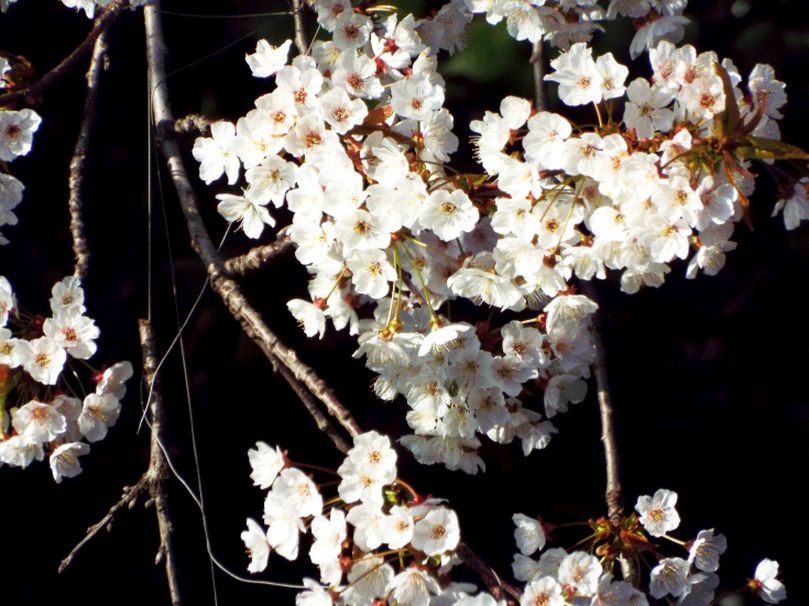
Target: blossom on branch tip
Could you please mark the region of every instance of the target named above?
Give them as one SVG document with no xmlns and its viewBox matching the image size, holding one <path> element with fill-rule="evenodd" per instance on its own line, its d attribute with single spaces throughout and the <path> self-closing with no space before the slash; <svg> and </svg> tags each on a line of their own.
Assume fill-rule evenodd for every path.
<svg viewBox="0 0 809 606">
<path fill-rule="evenodd" d="M 289 51 L 292 41 L 287 40 L 277 47 L 270 45 L 266 39 L 260 39 L 257 44 L 256 51 L 245 56 L 246 61 L 251 70 L 253 76 L 259 78 L 266 78 L 274 74 L 286 65 Z"/>
<path fill-rule="evenodd" d="M 675 508 L 678 496 L 675 492 L 660 488 L 653 496 L 639 496 L 635 509 L 640 515 L 639 520 L 649 534 L 656 537 L 662 536 L 668 532 L 677 528 L 680 523 L 680 518 Z"/>
</svg>

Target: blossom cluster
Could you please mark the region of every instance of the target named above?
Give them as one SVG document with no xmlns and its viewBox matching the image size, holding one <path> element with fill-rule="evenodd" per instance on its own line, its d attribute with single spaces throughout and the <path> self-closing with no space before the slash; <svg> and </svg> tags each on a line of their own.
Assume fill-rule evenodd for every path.
<svg viewBox="0 0 809 606">
<path fill-rule="evenodd" d="M 579 603 L 605 606 L 648 605 L 650 598 L 688 606 L 707 606 L 713 603 L 719 582 L 719 558 L 727 548 L 726 538 L 712 529 L 700 531 L 693 540 L 682 541 L 667 535 L 680 525 L 680 517 L 676 510 L 677 493 L 661 488 L 652 496 L 640 496 L 635 507 L 637 513 L 626 518 L 617 537 L 606 519 L 589 522 L 592 530 L 590 550 L 569 552 L 560 547 L 544 549 L 548 538 L 541 520 L 521 514 L 514 514 L 515 538 L 519 552 L 514 557 L 512 568 L 516 579 L 527 583 L 520 606 L 539 604 L 554 606 Z M 760 562 L 746 588 L 768 603 L 774 604 L 786 599 L 786 589 L 778 578 L 778 563 L 765 558 Z M 625 580 L 613 580 L 612 565 L 620 558 L 633 561 L 635 566 L 644 561 L 650 568 L 648 583 L 640 583 L 649 589 L 647 595 Z M 664 557 L 654 539 L 663 538 L 686 551 L 685 557 Z M 531 557 L 535 552 L 544 550 L 537 560 Z"/>
<path fill-rule="evenodd" d="M 517 40 L 527 40 L 533 43 L 547 41 L 560 48 L 567 49 L 571 44 L 590 41 L 594 32 L 604 30 L 599 22 L 623 16 L 633 19 L 637 29 L 636 33 L 630 45 L 630 52 L 633 59 L 660 40 L 677 42 L 683 38 L 684 26 L 690 21 L 682 15 L 688 0 L 610 0 L 607 6 L 602 6 L 595 0 L 534 0 L 527 2 L 520 0 L 465 0 L 466 7 L 473 13 L 484 13 L 488 23 L 493 24 L 505 21 L 509 34 Z"/>
<path fill-rule="evenodd" d="M 397 477 L 397 456 L 387 437 L 372 431 L 355 437 L 353 447 L 335 474 L 339 479 L 336 496 L 325 500 L 314 480 L 289 461 L 284 453 L 261 442 L 248 452 L 254 485 L 269 490 L 265 498 L 263 520 L 266 528 L 250 517 L 241 537 L 251 557 L 248 571 L 258 573 L 266 568 L 271 550 L 290 560 L 298 559 L 301 533 L 312 535 L 308 557 L 319 569 L 321 585 L 310 579 L 304 580 L 307 590 L 298 595 L 296 602 L 299 606 L 342 604 L 357 606 L 376 604 L 380 599 L 403 605 L 426 605 L 438 596 L 451 596 L 441 579 L 458 561 L 454 553 L 460 543 L 460 529 L 457 514 L 439 499 L 425 499 Z"/>
<path fill-rule="evenodd" d="M 446 19 L 415 20 L 412 16 L 373 20 L 341 2 L 315 3 L 320 26 L 334 34 L 331 42 L 315 41 L 311 57 L 299 55 L 287 66 L 290 40 L 275 48 L 263 40 L 246 60 L 255 77 L 275 77 L 275 89 L 257 99 L 254 108 L 234 124 L 223 121 L 212 124 L 211 137 L 198 137 L 192 153 L 200 163 L 200 176 L 207 184 L 224 177 L 236 185 L 243 165 L 247 185 L 241 193 L 220 193 L 218 210 L 228 221 L 239 221 L 246 236 L 257 237 L 275 221 L 266 207 L 286 205 L 293 215 L 287 234 L 297 246 L 296 257 L 309 268 L 311 302 L 295 299 L 287 305 L 309 336 L 323 335 L 327 319 L 359 336 L 358 356 L 365 355 L 369 367 L 379 374 L 376 391 L 385 400 L 404 394 L 412 411 L 406 416 L 415 433 L 404 441 L 423 463 L 441 463 L 473 473 L 484 464 L 475 453 L 480 433 L 504 444 L 519 436 L 526 453 L 546 445 L 555 429 L 539 412 L 524 408 L 518 398 L 524 386 L 544 392 L 545 416 L 550 417 L 584 398 L 592 353 L 588 324 L 596 305 L 569 289 L 564 276 L 540 258 L 530 271 L 494 272 L 514 262 L 498 258 L 489 186 L 451 177 L 443 166 L 457 146 L 450 115 L 443 106 L 444 85 L 427 39 L 437 37 L 436 28 L 444 27 L 443 48 L 449 48 L 455 27 Z M 531 317 L 492 328 L 454 321 L 436 311 L 444 302 L 459 296 L 505 309 L 534 311 Z M 372 317 L 360 320 L 356 309 L 366 302 L 373 306 Z M 553 241 L 558 236 L 550 231 L 544 240 Z M 531 106 L 523 101 L 526 117 Z"/>
<path fill-rule="evenodd" d="M 550 63 L 554 70 L 545 80 L 558 82 L 560 99 L 568 105 L 596 104 L 600 126 L 578 131 L 560 114 L 542 111 L 529 117 L 515 110 L 517 102 L 504 103 L 500 114 L 489 113 L 471 127 L 479 133 L 478 152 L 487 173 L 498 176 L 498 187 L 508 195 L 499 199 L 492 223 L 503 235 L 494 252 L 525 260 L 552 257 L 556 271 L 586 280 L 605 277 L 606 269 L 621 270 L 621 289 L 632 294 L 642 286 L 660 286 L 675 259 L 688 260 L 687 277 L 694 277 L 699 270 L 713 276 L 725 264 L 725 253 L 737 246 L 731 239 L 735 223 L 744 217 L 754 185 L 749 160 L 739 153 L 744 145 L 772 145 L 780 138 L 777 122 L 786 99 L 783 83 L 776 80 L 770 66 L 756 65 L 747 81 L 747 95 L 739 88 L 742 78 L 729 60 L 720 62 L 713 52 L 699 53 L 691 46 L 677 47 L 662 41 L 649 54 L 654 75 L 650 81 L 640 77 L 625 86 L 628 69 L 616 62 L 610 53 L 593 60 L 590 47 L 579 43 Z M 622 121 L 602 120 L 599 107 L 627 95 Z M 549 243 L 542 237 L 541 222 L 565 226 L 557 242 Z M 522 158 L 511 152 L 510 133 L 527 125 L 527 133 L 521 138 Z M 738 114 L 733 125 L 727 125 L 732 112 Z"/>
<path fill-rule="evenodd" d="M 297 606 L 362 605 L 389 603 L 401 606 L 498 606 L 506 603 L 485 592 L 478 593 L 473 585 L 451 582 L 450 573 L 459 562 L 456 552 L 461 534 L 457 515 L 439 499 L 423 499 L 410 485 L 397 478 L 396 455 L 387 437 L 373 431 L 359 435 L 336 473 L 338 482 L 322 481 L 323 487 L 337 483 L 337 496 L 324 499 L 317 483 L 300 469 L 307 464 L 291 462 L 281 450 L 260 442 L 248 452 L 254 484 L 268 491 L 264 501 L 264 526 L 250 517 L 241 536 L 250 557 L 248 571 L 255 574 L 266 570 L 272 550 L 288 560 L 298 559 L 302 535 L 310 535 L 308 557 L 320 572 L 320 582 L 304 579 L 305 590 L 296 599 Z M 554 526 L 523 514 L 513 515 L 517 548 L 512 567 L 515 579 L 526 583 L 520 599 L 521 606 L 567 606 L 573 604 L 600 606 L 648 606 L 651 600 L 669 599 L 686 606 L 707 606 L 713 602 L 719 582 L 719 559 L 728 546 L 725 537 L 712 529 L 700 531 L 692 541 L 682 541 L 668 535 L 680 525 L 676 493 L 661 488 L 652 496 L 640 496 L 633 513 L 625 518 L 618 532 L 605 517 L 588 523 L 593 531 L 586 541 L 589 550 L 545 549 Z M 767 559 L 760 562 L 746 588 L 771 605 L 786 599 L 786 589 L 778 577 L 778 563 Z M 621 558 L 650 564 L 649 581 L 639 585 L 615 578 L 613 567 Z M 686 551 L 684 557 L 665 557 L 655 540 L 664 539 Z M 648 594 L 636 587 L 648 587 Z M 313 465 L 318 472 L 329 471 Z"/>
<path fill-rule="evenodd" d="M 674 260 L 688 260 L 687 275 L 714 274 L 724 265 L 735 223 L 744 217 L 754 183 L 749 160 L 785 158 L 797 148 L 780 147 L 777 121 L 787 96 L 769 66 L 756 65 L 742 90 L 742 78 L 731 61 L 663 40 L 648 52 L 654 76 L 625 83 L 630 71 L 609 53 L 594 59 L 588 45 L 579 41 L 552 61 L 547 80 L 558 83 L 560 100 L 569 105 L 594 104 L 599 126 L 579 130 L 560 114 L 535 110 L 528 100 L 506 96 L 499 109 L 470 124 L 484 175 L 459 175 L 447 164 L 458 145 L 451 114 L 444 108 L 444 81 L 436 69 L 436 52 L 459 45 L 466 19 L 462 2 L 449 2 L 430 19 L 371 15 L 343 0 L 314 2 L 319 24 L 333 39 L 313 42 L 311 54 L 288 59 L 291 40 L 275 47 L 263 39 L 246 59 L 254 77 L 275 79 L 275 88 L 255 100 L 254 108 L 236 122 L 214 122 L 210 137 L 198 137 L 193 148 L 201 179 L 210 184 L 224 176 L 231 185 L 247 181 L 240 193 L 219 193 L 219 213 L 254 239 L 276 223 L 267 206 L 286 207 L 293 218 L 284 233 L 296 244 L 296 257 L 310 271 L 309 300 L 293 299 L 287 305 L 308 336 L 324 335 L 327 320 L 359 337 L 358 353 L 379 376 L 373 388 L 383 400 L 403 395 L 408 403 L 407 421 L 415 433 L 402 440 L 423 464 L 440 463 L 472 474 L 484 466 L 476 452 L 481 434 L 504 444 L 519 436 L 525 452 L 545 446 L 556 429 L 547 419 L 584 398 L 593 355 L 588 323 L 597 305 L 576 292 L 575 281 L 606 277 L 608 269 L 621 271 L 621 289 L 627 292 L 662 284 Z M 458 298 L 525 315 L 520 319 L 472 323 L 454 319 L 440 307 Z M 783 204 L 788 227 L 809 211 L 801 185 Z M 644 3 L 646 7 L 674 17 L 685 3 Z M 544 415 L 523 405 L 524 397 L 542 392 Z M 629 3 L 612 3 L 608 12 L 635 15 Z M 487 7 L 493 20 L 502 13 L 512 2 Z M 516 3 L 530 11 L 551 6 Z M 372 307 L 362 320 L 357 312 L 365 305 Z M 623 99 L 623 119 L 613 116 Z"/>
<path fill-rule="evenodd" d="M 41 118 L 36 112 L 30 109 L 12 110 L 0 107 L 0 160 L 4 163 L 9 162 L 21 156 L 27 155 L 31 149 L 34 135 L 40 124 Z M 22 200 L 24 188 L 23 183 L 15 177 L 5 172 L 0 172 L 0 228 L 6 225 L 17 225 L 18 219 L 14 210 Z M 5 76 L 11 69 L 11 63 L 6 59 L 0 56 L 0 92 L 5 88 Z M 0 244 L 7 244 L 8 240 L 0 233 Z"/>
<path fill-rule="evenodd" d="M 134 374 L 130 362 L 119 362 L 100 372 L 94 372 L 95 389 L 86 395 L 78 373 L 70 361 L 77 360 L 89 367 L 87 361 L 95 352 L 99 330 L 92 319 L 85 315 L 84 294 L 78 278 L 68 277 L 54 285 L 50 301 L 51 317 L 33 316 L 19 309 L 11 285 L 5 277 L 0 276 L 0 463 L 25 468 L 34 460 L 42 461 L 47 451 L 54 480 L 60 483 L 63 477 L 73 477 L 82 472 L 78 457 L 87 454 L 90 448 L 86 442 L 94 443 L 104 438 L 109 428 L 117 422 L 121 408 L 120 402 L 126 391 L 125 382 Z"/>
</svg>

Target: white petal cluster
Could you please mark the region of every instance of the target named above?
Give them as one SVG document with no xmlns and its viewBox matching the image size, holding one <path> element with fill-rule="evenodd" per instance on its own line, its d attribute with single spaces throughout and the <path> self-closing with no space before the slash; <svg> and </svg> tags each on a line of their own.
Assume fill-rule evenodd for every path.
<svg viewBox="0 0 809 606">
<path fill-rule="evenodd" d="M 109 428 L 117 422 L 126 390 L 125 383 L 134 373 L 130 362 L 119 362 L 93 378 L 96 382 L 95 390 L 81 399 L 66 394 L 73 393 L 75 378 L 69 382 L 64 379 L 64 371 L 71 359 L 88 360 L 95 352 L 99 331 L 93 320 L 85 315 L 84 292 L 78 279 L 70 276 L 54 285 L 50 302 L 52 316 L 44 319 L 20 313 L 11 285 L 5 277 L 0 276 L 0 387 L 3 397 L 0 401 L 0 463 L 26 468 L 33 460 L 42 460 L 49 451 L 51 471 L 56 482 L 78 475 L 82 471 L 78 458 L 89 452 L 89 445 L 81 440 L 92 443 L 104 438 Z M 30 399 L 32 390 L 36 395 L 25 404 L 7 409 L 8 404 L 15 401 L 14 391 L 23 380 Z M 71 373 L 78 377 L 74 368 Z"/>
<path fill-rule="evenodd" d="M 11 110 L 0 107 L 0 161 L 10 162 L 21 156 L 27 155 L 30 151 L 33 143 L 33 137 L 41 122 L 41 117 L 32 109 Z M 0 173 L 0 228 L 6 225 L 17 225 L 18 219 L 14 211 L 22 200 L 24 185 L 17 179 L 10 174 Z M 0 91 L 5 88 L 3 75 L 10 69 L 9 61 L 3 58 L 0 62 Z M 0 233 L 0 245 L 9 243 L 7 239 Z"/>
<path fill-rule="evenodd" d="M 593 0 L 539 0 L 527 2 L 520 0 L 463 0 L 468 10 L 475 14 L 484 13 L 488 23 L 493 24 L 505 21 L 508 33 L 517 40 L 526 40 L 533 43 L 545 40 L 560 48 L 566 49 L 575 43 L 589 42 L 596 31 L 603 31 L 603 27 L 598 23 L 621 16 L 629 17 L 641 24 L 630 46 L 632 57 L 636 57 L 645 49 L 662 39 L 676 42 L 682 38 L 684 25 L 689 21 L 682 14 L 688 0 L 677 0 L 670 2 L 663 0 L 611 0 L 605 9 Z"/>
<path fill-rule="evenodd" d="M 708 606 L 714 603 L 720 582 L 717 574 L 719 559 L 726 549 L 727 541 L 723 535 L 714 533 L 713 529 L 700 531 L 694 540 L 684 541 L 665 536 L 673 544 L 687 551 L 687 557 L 664 557 L 662 546 L 651 542 L 653 537 L 663 537 L 664 533 L 677 527 L 679 519 L 673 507 L 676 501 L 676 493 L 661 488 L 653 497 L 640 496 L 636 509 L 641 515 L 639 521 L 633 513 L 617 528 L 612 528 L 606 518 L 588 523 L 594 533 L 579 543 L 586 543 L 588 551 L 568 551 L 558 547 L 547 549 L 536 560 L 531 557 L 536 551 L 544 548 L 546 537 L 538 519 L 519 514 L 514 514 L 515 538 L 519 552 L 514 555 L 512 570 L 516 579 L 527 583 L 520 602 L 521 606 L 583 604 L 594 606 L 647 606 L 657 600 L 685 606 Z M 778 576 L 778 563 L 764 559 L 756 569 L 755 578 L 749 581 L 748 588 L 768 603 L 778 603 L 786 598 L 786 591 Z M 648 595 L 629 583 L 612 578 L 619 557 L 632 558 L 650 565 L 649 579 L 636 579 L 635 585 L 647 588 Z M 626 550 L 620 555 L 609 551 L 620 543 Z M 593 553 L 601 554 L 602 559 L 595 557 Z"/>
<path fill-rule="evenodd" d="M 297 604 L 332 604 L 332 596 L 339 596 L 339 604 L 372 604 L 375 600 L 395 596 L 396 604 L 429 605 L 436 596 L 452 597 L 450 604 L 463 604 L 469 594 L 443 585 L 443 575 L 455 561 L 454 553 L 460 542 L 460 525 L 456 513 L 437 499 L 425 500 L 412 493 L 413 489 L 397 480 L 396 455 L 387 436 L 372 431 L 355 437 L 354 445 L 337 471 L 340 480 L 337 490 L 338 498 L 325 500 L 314 480 L 286 461 L 278 449 L 259 442 L 257 448 L 248 452 L 255 483 L 269 489 L 264 506 L 265 529 L 250 517 L 246 529 L 241 536 L 250 557 L 248 572 L 256 573 L 265 570 L 271 550 L 288 559 L 298 558 L 301 532 L 310 532 L 312 536 L 308 557 L 319 570 L 322 586 L 306 580 L 307 590 L 298 595 Z M 400 553 L 398 569 L 389 563 L 390 552 Z"/>
</svg>

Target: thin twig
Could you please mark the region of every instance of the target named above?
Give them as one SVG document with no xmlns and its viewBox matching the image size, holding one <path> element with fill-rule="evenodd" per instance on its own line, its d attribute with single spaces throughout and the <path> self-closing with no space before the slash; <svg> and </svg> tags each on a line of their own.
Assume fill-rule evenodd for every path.
<svg viewBox="0 0 809 606">
<path fill-rule="evenodd" d="M 7 105 L 19 100 L 23 100 L 33 105 L 47 88 L 62 78 L 67 73 L 81 60 L 84 55 L 93 49 L 96 39 L 111 25 L 121 12 L 125 5 L 124 0 L 115 0 L 97 19 L 93 28 L 82 42 L 62 62 L 45 74 L 37 81 L 30 86 L 4 95 L 0 95 L 0 105 Z"/>
<path fill-rule="evenodd" d="M 149 85 L 151 90 L 153 119 L 160 141 L 161 150 L 165 158 L 183 212 L 193 248 L 206 267 L 211 287 L 221 298 L 232 315 L 240 324 L 245 333 L 256 343 L 269 359 L 276 359 L 290 370 L 292 375 L 326 406 L 327 410 L 350 435 L 355 436 L 361 434 L 361 429 L 348 410 L 336 397 L 328 385 L 309 367 L 299 360 L 296 353 L 281 343 L 259 314 L 246 299 L 237 283 L 229 277 L 204 224 L 198 208 L 197 200 L 189 179 L 173 129 L 165 126 L 175 124 L 169 103 L 165 72 L 165 59 L 166 49 L 160 19 L 159 0 L 153 0 L 144 6 L 147 44 L 147 58 L 149 70 Z"/>
<path fill-rule="evenodd" d="M 623 522 L 624 512 L 623 493 L 619 471 L 619 455 L 615 431 L 613 406 L 607 378 L 605 350 L 601 327 L 601 311 L 595 314 L 591 331 L 595 356 L 593 371 L 596 384 L 602 431 L 601 439 L 605 457 L 606 479 L 605 499 L 610 522 L 614 529 L 619 530 Z M 634 582 L 637 572 L 632 561 L 624 557 L 619 557 L 623 578 L 629 582 Z M 583 293 L 597 303 L 597 293 L 591 282 L 583 281 L 581 285 Z"/>
<path fill-rule="evenodd" d="M 294 25 L 294 41 L 298 52 L 302 55 L 308 55 L 309 47 L 309 42 L 306 36 L 304 15 L 305 5 L 302 0 L 292 0 Z"/>
<path fill-rule="evenodd" d="M 461 543 L 457 550 L 457 554 L 467 567 L 478 575 L 484 582 L 492 595 L 499 600 L 503 598 L 503 593 L 507 594 L 518 601 L 521 599 L 521 592 L 514 586 L 500 578 L 493 569 L 478 556 L 474 552 L 467 544 Z"/>
<path fill-rule="evenodd" d="M 157 364 L 154 341 L 151 325 L 148 320 L 140 319 L 139 329 L 143 360 L 144 382 L 152 389 L 151 408 L 151 429 L 150 460 L 146 475 L 150 496 L 153 501 L 158 523 L 160 542 L 156 559 L 156 563 L 164 562 L 172 606 L 180 606 L 181 603 L 176 562 L 171 538 L 172 528 L 170 513 L 164 485 L 170 474 L 168 466 L 160 444 L 163 440 L 163 431 L 165 415 L 159 391 L 153 386 Z"/>
<path fill-rule="evenodd" d="M 58 568 L 58 573 L 63 573 L 72 562 L 83 547 L 91 540 L 103 529 L 109 529 L 115 517 L 120 510 L 125 507 L 129 509 L 133 508 L 140 494 L 148 488 L 147 475 L 144 473 L 135 485 L 128 487 L 124 487 L 122 496 L 109 510 L 107 514 L 98 522 L 88 529 L 83 539 L 75 545 L 68 555 L 62 560 Z"/>
<path fill-rule="evenodd" d="M 99 90 L 100 75 L 106 68 L 107 34 L 102 31 L 95 41 L 91 61 L 87 73 L 87 88 L 82 122 L 69 169 L 69 198 L 68 205 L 70 216 L 70 230 L 73 241 L 73 249 L 75 258 L 74 275 L 82 280 L 86 275 L 90 255 L 84 231 L 84 224 L 82 216 L 82 198 L 81 193 L 90 138 L 95 120 Z M 96 26 L 101 18 L 96 19 Z"/>
<path fill-rule="evenodd" d="M 257 246 L 251 249 L 245 254 L 226 260 L 224 264 L 225 271 L 231 276 L 238 275 L 243 275 L 253 270 L 259 269 L 265 265 L 271 260 L 283 254 L 292 248 L 293 244 L 291 240 L 284 238 L 275 241 L 266 245 Z"/>
</svg>

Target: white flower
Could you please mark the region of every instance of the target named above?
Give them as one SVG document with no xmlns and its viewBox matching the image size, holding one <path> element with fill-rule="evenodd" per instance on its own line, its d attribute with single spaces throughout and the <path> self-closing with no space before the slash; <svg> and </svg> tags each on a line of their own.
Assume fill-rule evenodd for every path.
<svg viewBox="0 0 809 606">
<path fill-rule="evenodd" d="M 264 531 L 258 523 L 253 518 L 248 518 L 246 522 L 247 524 L 247 530 L 243 531 L 240 536 L 244 543 L 251 561 L 248 567 L 248 572 L 255 573 L 261 572 L 266 569 L 271 548 Z"/>
<path fill-rule="evenodd" d="M 526 586 L 520 601 L 520 606 L 533 606 L 537 605 L 550 606 L 563 606 L 566 602 L 562 592 L 562 587 L 552 576 L 545 576 L 537 581 L 531 582 Z"/>
<path fill-rule="evenodd" d="M 8 162 L 19 156 L 28 154 L 31 148 L 34 134 L 41 122 L 40 116 L 30 108 L 17 111 L 5 110 L 0 111 L 0 160 Z"/>
<path fill-rule="evenodd" d="M 388 514 L 384 519 L 382 526 L 383 534 L 383 542 L 387 544 L 390 549 L 399 549 L 411 542 L 413 534 L 414 520 L 407 507 L 397 505 L 392 507 Z"/>
<path fill-rule="evenodd" d="M 577 43 L 550 63 L 555 72 L 545 76 L 544 80 L 553 81 L 559 83 L 559 97 L 566 105 L 573 106 L 600 102 L 603 94 L 601 77 L 595 62 L 592 58 L 592 49 L 584 43 Z"/>
<path fill-rule="evenodd" d="M 3 276 L 0 276 L 0 326 L 4 326 L 7 323 L 9 314 L 16 306 L 16 300 L 11 286 L 7 279 Z"/>
<path fill-rule="evenodd" d="M 541 522 L 536 518 L 532 518 L 520 513 L 512 515 L 512 519 L 516 527 L 514 533 L 516 543 L 519 550 L 522 554 L 527 556 L 532 554 L 538 550 L 542 550 L 545 545 L 546 538 Z"/>
<path fill-rule="evenodd" d="M 250 190 L 246 190 L 242 196 L 231 194 L 219 194 L 215 197 L 220 200 L 216 210 L 229 222 L 240 221 L 240 227 L 249 238 L 255 239 L 259 237 L 263 231 L 265 224 L 275 226 L 275 221 L 261 202 L 253 198 Z"/>
<path fill-rule="evenodd" d="M 448 350 L 459 342 L 460 337 L 474 327 L 465 323 L 452 323 L 433 330 L 422 341 L 418 351 L 418 356 L 421 357 Z"/>
<path fill-rule="evenodd" d="M 52 291 L 52 295 L 49 301 L 52 312 L 54 315 L 69 308 L 77 308 L 82 314 L 85 310 L 84 304 L 84 292 L 81 286 L 80 280 L 75 276 L 67 276 L 53 286 Z"/>
<path fill-rule="evenodd" d="M 386 593 L 386 589 L 395 574 L 393 568 L 384 562 L 381 557 L 368 556 L 354 562 L 347 575 L 348 583 L 348 588 L 342 593 L 343 599 L 342 603 L 360 606 L 370 606 L 376 598 L 383 597 Z"/>
<path fill-rule="evenodd" d="M 211 125 L 211 138 L 200 137 L 196 139 L 192 150 L 193 157 L 200 163 L 200 177 L 207 185 L 221 177 L 223 173 L 227 175 L 228 183 L 232 185 L 238 180 L 240 165 L 239 159 L 234 147 L 236 139 L 236 129 L 233 123 L 219 120 Z"/>
<path fill-rule="evenodd" d="M 622 97 L 626 90 L 624 83 L 629 71 L 627 67 L 617 62 L 611 53 L 607 53 L 598 57 L 596 61 L 596 68 L 599 74 L 601 90 L 603 99 L 609 99 Z"/>
<path fill-rule="evenodd" d="M 594 594 L 598 587 L 599 579 L 603 571 L 597 558 L 584 552 L 578 551 L 565 556 L 559 567 L 558 579 L 561 584 L 570 586 L 579 594 L 589 596 Z"/>
<path fill-rule="evenodd" d="M 246 61 L 251 70 L 253 76 L 259 78 L 265 78 L 274 74 L 286 64 L 289 50 L 292 40 L 287 40 L 277 47 L 270 45 L 266 39 L 260 39 L 257 44 L 256 51 L 245 56 Z"/>
<path fill-rule="evenodd" d="M 85 360 L 90 358 L 95 352 L 97 348 L 95 341 L 101 333 L 93 320 L 81 314 L 79 306 L 71 306 L 55 313 L 53 318 L 46 318 L 43 324 L 43 330 L 44 334 L 58 344 L 65 348 L 68 354 L 75 358 Z"/>
<path fill-rule="evenodd" d="M 726 550 L 727 546 L 726 538 L 722 534 L 714 535 L 713 529 L 700 531 L 690 547 L 688 561 L 693 564 L 700 570 L 707 572 L 715 572 L 719 566 L 719 556 Z"/>
<path fill-rule="evenodd" d="M 380 299 L 386 296 L 390 289 L 389 283 L 396 279 L 396 271 L 389 262 L 384 251 L 377 249 L 369 250 L 356 250 L 347 258 L 346 262 L 352 273 L 352 281 L 358 293 L 367 295 L 375 299 Z"/>
<path fill-rule="evenodd" d="M 88 444 L 81 442 L 70 442 L 59 446 L 52 452 L 49 459 L 49 463 L 54 480 L 58 483 L 61 483 L 62 478 L 71 478 L 80 474 L 82 470 L 78 457 L 89 453 L 90 449 Z"/>
<path fill-rule="evenodd" d="M 666 108 L 671 102 L 673 98 L 672 91 L 668 88 L 657 86 L 651 87 L 645 78 L 637 78 L 630 83 L 626 91 L 628 99 L 625 105 L 624 116 L 624 121 L 627 128 L 635 128 L 638 138 L 652 138 L 657 130 L 667 132 L 671 130 L 673 124 L 674 112 Z"/>
<path fill-rule="evenodd" d="M 333 602 L 331 596 L 327 590 L 316 582 L 309 578 L 305 578 L 302 583 L 308 588 L 296 595 L 295 606 L 332 606 Z"/>
<path fill-rule="evenodd" d="M 320 514 L 323 506 L 323 500 L 314 481 L 297 468 L 287 468 L 281 471 L 273 486 L 272 492 L 282 499 L 293 515 L 301 518 Z"/>
<path fill-rule="evenodd" d="M 263 442 L 257 442 L 255 449 L 248 450 L 248 457 L 252 470 L 250 476 L 255 485 L 263 489 L 267 489 L 271 487 L 278 474 L 284 467 L 286 463 L 285 458 L 279 447 L 273 448 Z"/>
<path fill-rule="evenodd" d="M 25 468 L 34 460 L 41 461 L 44 457 L 44 451 L 41 443 L 31 443 L 26 441 L 22 435 L 17 435 L 0 442 L 0 462 L 13 466 Z"/>
<path fill-rule="evenodd" d="M 344 134 L 363 121 L 368 112 L 368 108 L 364 102 L 358 99 L 351 99 L 343 88 L 333 88 L 332 90 L 320 97 L 320 105 L 321 115 L 334 131 L 340 134 Z"/>
<path fill-rule="evenodd" d="M 109 428 L 115 425 L 120 415 L 121 407 L 120 401 L 111 394 L 102 395 L 90 394 L 84 399 L 82 411 L 77 421 L 80 432 L 91 442 L 99 441 L 105 437 Z"/>
<path fill-rule="evenodd" d="M 96 394 L 100 396 L 109 394 L 119 400 L 123 399 L 126 392 L 125 382 L 131 378 L 133 374 L 133 369 L 131 363 L 127 361 L 123 361 L 115 364 L 104 371 L 96 386 Z"/>
<path fill-rule="evenodd" d="M 11 331 L 5 328 L 0 328 L 0 364 L 6 365 L 10 368 L 17 368 L 21 363 L 21 359 L 20 352 L 17 347 L 20 340 L 12 337 Z"/>
<path fill-rule="evenodd" d="M 67 356 L 65 350 L 57 343 L 47 337 L 41 337 L 32 341 L 20 340 L 17 345 L 24 370 L 35 380 L 46 385 L 55 385 L 66 361 Z"/>
<path fill-rule="evenodd" d="M 679 526 L 680 518 L 675 508 L 677 497 L 677 493 L 664 489 L 659 489 L 653 497 L 645 496 L 639 497 L 635 508 L 640 515 L 640 521 L 649 534 L 656 537 L 660 537 Z"/>
<path fill-rule="evenodd" d="M 62 435 L 66 430 L 66 418 L 52 406 L 38 401 L 32 400 L 12 413 L 12 425 L 14 429 L 26 442 L 34 444 L 53 441 Z"/>
<path fill-rule="evenodd" d="M 299 534 L 304 528 L 304 524 L 296 508 L 290 506 L 288 496 L 274 490 L 269 492 L 264 504 L 264 521 L 269 527 L 267 533 L 267 539 L 272 548 L 281 556 L 291 561 L 297 559 L 299 546 Z"/>
<path fill-rule="evenodd" d="M 399 116 L 419 121 L 426 120 L 432 111 L 440 109 L 444 101 L 444 91 L 442 87 L 434 84 L 426 73 L 421 73 L 395 83 L 391 86 L 391 104 L 394 110 Z"/>
<path fill-rule="evenodd" d="M 403 606 L 428 606 L 430 602 L 430 594 L 437 595 L 441 594 L 441 588 L 435 578 L 422 570 L 410 567 L 404 570 L 391 580 L 387 588 L 395 604 Z"/>
<path fill-rule="evenodd" d="M 460 540 L 460 530 L 457 515 L 453 510 L 443 507 L 438 507 L 428 512 L 424 517 L 415 524 L 412 542 L 414 548 L 424 552 L 427 556 L 434 556 L 456 548 Z"/>
<path fill-rule="evenodd" d="M 246 171 L 245 178 L 249 185 L 250 198 L 265 203 L 270 200 L 278 208 L 283 205 L 286 193 L 295 183 L 296 172 L 297 168 L 295 164 L 284 160 L 276 155 L 271 155 L 259 164 L 250 168 Z"/>
<path fill-rule="evenodd" d="M 478 211 L 464 191 L 458 189 L 451 191 L 440 189 L 431 194 L 421 218 L 421 223 L 425 228 L 430 229 L 445 242 L 459 237 L 462 233 L 472 231 L 480 216 Z"/>
<path fill-rule="evenodd" d="M 320 339 L 324 335 L 326 327 L 326 317 L 321 306 L 299 299 L 292 299 L 287 304 L 287 308 L 303 329 L 306 336 L 313 337 L 317 334 Z"/>
<path fill-rule="evenodd" d="M 667 595 L 678 597 L 684 594 L 688 589 L 688 571 L 690 567 L 689 563 L 685 560 L 681 558 L 666 558 L 661 560 L 657 566 L 651 571 L 649 591 L 654 598 L 659 599 Z"/>
<path fill-rule="evenodd" d="M 336 20 L 333 35 L 333 40 L 335 47 L 343 51 L 362 47 L 368 41 L 373 25 L 372 21 L 368 16 L 359 14 L 352 11 L 348 11 L 341 14 Z"/>
<path fill-rule="evenodd" d="M 320 515 L 316 516 L 312 522 L 310 529 L 315 540 L 309 552 L 310 558 L 313 563 L 320 565 L 325 564 L 338 558 L 342 549 L 342 543 L 347 536 L 346 519 L 345 512 L 333 507 L 328 518 Z"/>
<path fill-rule="evenodd" d="M 787 595 L 785 587 L 782 582 L 777 579 L 779 565 L 777 561 L 764 559 L 756 567 L 754 578 L 754 582 L 757 589 L 762 600 L 770 604 L 775 604 L 786 599 Z"/>
</svg>

